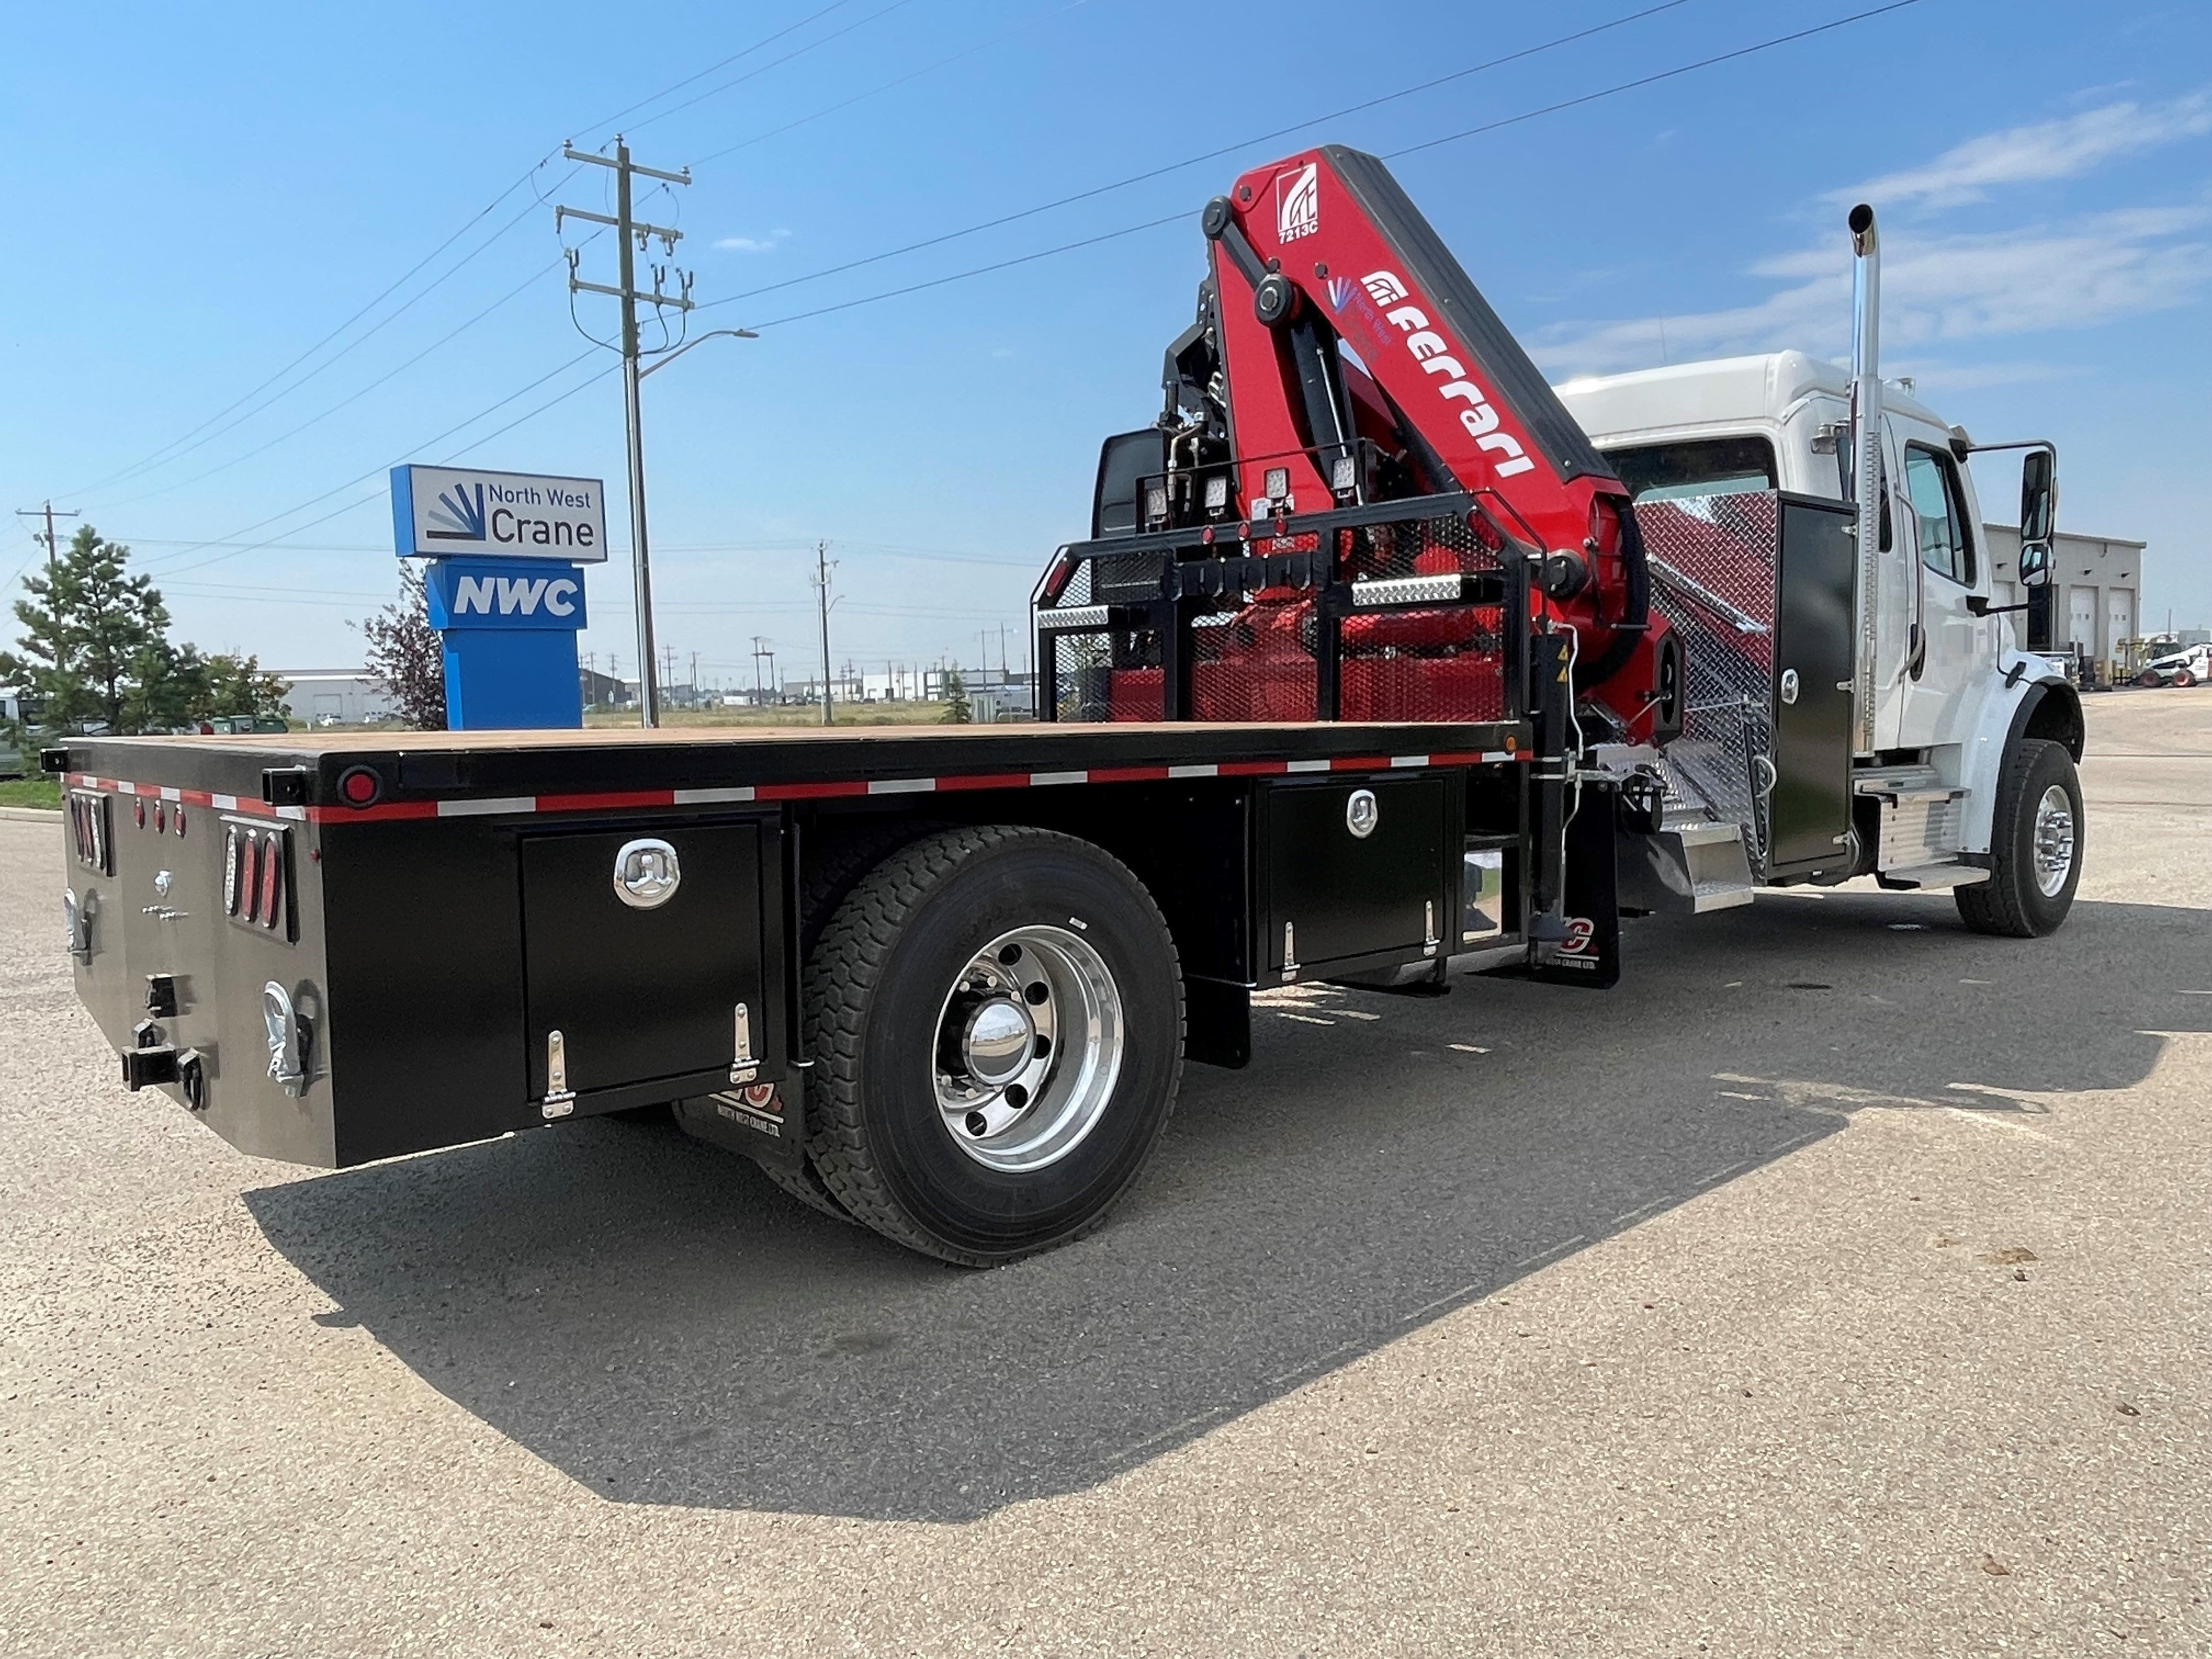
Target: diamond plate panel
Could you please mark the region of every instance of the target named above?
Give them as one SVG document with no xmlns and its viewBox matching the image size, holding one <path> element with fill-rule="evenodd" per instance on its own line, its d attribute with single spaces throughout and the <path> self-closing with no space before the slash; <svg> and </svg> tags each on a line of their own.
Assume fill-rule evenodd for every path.
<svg viewBox="0 0 2212 1659">
<path fill-rule="evenodd" d="M 1759 491 L 1638 503 L 1634 508 L 1652 568 L 1652 604 L 1682 639 L 1687 668 L 1682 735 L 1667 745 L 1662 763 L 1674 805 L 1741 824 L 1755 867 L 1763 866 L 1769 842 L 1765 801 L 1772 781 L 1771 692 L 1780 513 L 1775 492 Z"/>
</svg>

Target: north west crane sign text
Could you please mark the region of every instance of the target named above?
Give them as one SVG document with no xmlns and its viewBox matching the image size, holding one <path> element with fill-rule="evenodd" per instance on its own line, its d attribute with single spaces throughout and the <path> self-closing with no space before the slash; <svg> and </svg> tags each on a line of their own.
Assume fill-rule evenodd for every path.
<svg viewBox="0 0 2212 1659">
<path fill-rule="evenodd" d="M 427 465 L 401 465 L 391 472 L 396 550 L 401 557 L 520 557 L 597 563 L 606 559 L 604 485 L 600 480 L 468 471 Z"/>
</svg>

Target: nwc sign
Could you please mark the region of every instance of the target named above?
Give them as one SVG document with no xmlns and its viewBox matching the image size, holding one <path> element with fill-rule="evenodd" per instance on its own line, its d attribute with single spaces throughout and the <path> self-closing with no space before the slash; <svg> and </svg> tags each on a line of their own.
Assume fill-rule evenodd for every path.
<svg viewBox="0 0 2212 1659">
<path fill-rule="evenodd" d="M 566 564 L 514 564 L 498 560 L 471 558 L 434 562 L 425 573 L 429 623 L 439 631 L 499 629 L 575 631 L 587 625 L 581 572 Z"/>
<path fill-rule="evenodd" d="M 392 495 L 397 551 L 401 557 L 504 556 L 599 562 L 606 559 L 604 485 L 601 480 L 468 471 L 427 465 L 401 465 L 392 470 Z"/>
</svg>

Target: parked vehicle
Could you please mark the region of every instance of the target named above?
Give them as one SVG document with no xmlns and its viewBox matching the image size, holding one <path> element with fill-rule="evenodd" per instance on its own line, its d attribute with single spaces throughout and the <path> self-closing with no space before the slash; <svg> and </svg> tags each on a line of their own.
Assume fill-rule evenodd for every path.
<svg viewBox="0 0 2212 1659">
<path fill-rule="evenodd" d="M 2148 660 L 2136 676 L 2136 684 L 2145 687 L 2173 686 L 2184 689 L 2212 682 L 2212 645 L 2198 644 Z"/>
<path fill-rule="evenodd" d="M 1851 215 L 1860 296 L 1851 377 L 1790 353 L 1551 389 L 1378 160 L 1327 146 L 1249 173 L 1204 212 L 1210 263 L 1194 323 L 1167 349 L 1161 418 L 1103 445 L 1088 539 L 1057 550 L 1034 596 L 1040 720 L 1023 726 L 428 734 L 325 732 L 72 741 L 43 757 L 67 781 L 68 934 L 78 992 L 118 1049 L 126 1086 L 157 1088 L 252 1153 L 342 1166 L 662 1102 L 694 1135 L 743 1151 L 804 1200 L 947 1261 L 989 1265 L 1066 1241 L 1102 1221 L 1158 1144 L 1185 1061 L 1245 1064 L 1254 991 L 1316 979 L 1400 990 L 1443 990 L 1451 957 L 1476 952 L 1549 984 L 1604 988 L 1618 979 L 1622 917 L 1742 905 L 1761 888 L 1872 876 L 1888 888 L 1951 890 L 1969 927 L 2027 938 L 2062 925 L 2080 878 L 2079 697 L 1991 605 L 1962 432 L 1884 387 L 1877 365 L 1878 239 L 1870 210 Z M 2026 445 L 2020 575 L 2033 589 L 2047 577 L 2054 457 Z"/>
</svg>

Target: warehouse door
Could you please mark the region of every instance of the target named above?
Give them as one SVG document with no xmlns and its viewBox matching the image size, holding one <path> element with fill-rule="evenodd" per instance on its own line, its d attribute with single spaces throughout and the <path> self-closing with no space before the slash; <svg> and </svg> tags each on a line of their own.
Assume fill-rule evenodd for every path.
<svg viewBox="0 0 2212 1659">
<path fill-rule="evenodd" d="M 2093 587 L 2075 587 L 2069 590 L 2069 643 L 2081 652 L 2094 657 L 2096 653 L 2096 590 Z"/>
<path fill-rule="evenodd" d="M 2117 659 L 2121 653 L 2123 641 L 2135 637 L 2134 595 L 2131 590 L 2111 589 L 2107 591 L 2107 623 L 2105 656 Z"/>
</svg>

